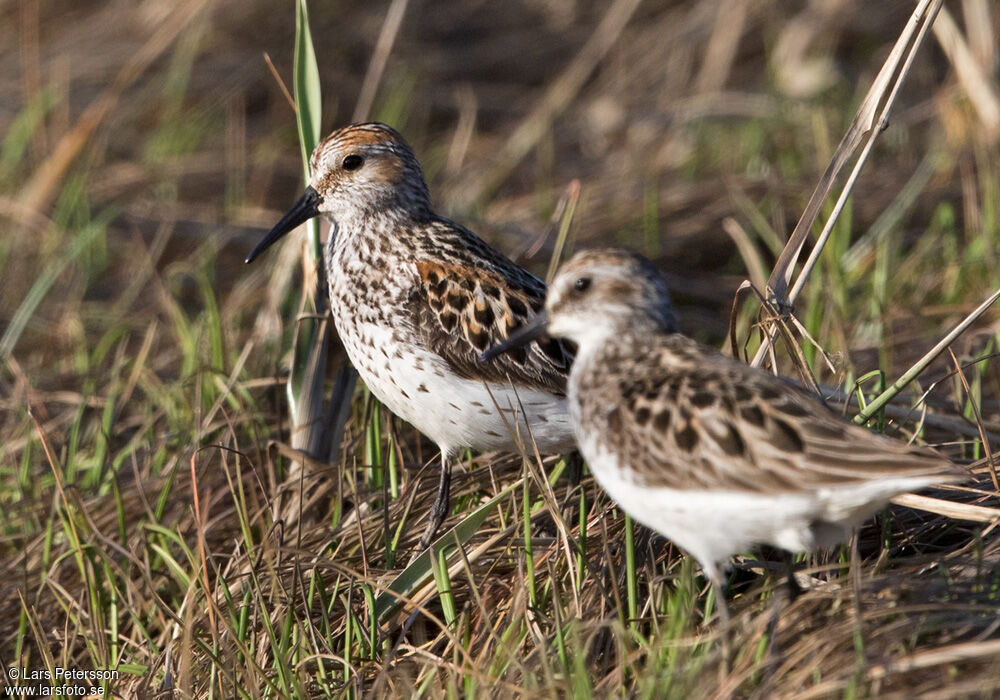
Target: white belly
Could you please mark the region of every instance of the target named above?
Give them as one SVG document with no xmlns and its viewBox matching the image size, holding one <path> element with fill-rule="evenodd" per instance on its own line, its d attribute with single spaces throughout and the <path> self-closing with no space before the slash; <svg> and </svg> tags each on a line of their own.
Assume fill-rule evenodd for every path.
<svg viewBox="0 0 1000 700">
<path fill-rule="evenodd" d="M 684 490 L 651 487 L 636 483 L 620 470 L 615 459 L 607 453 L 595 451 L 592 439 L 585 445 L 581 444 L 581 450 L 596 479 L 614 500 L 637 521 L 665 536 L 693 556 L 705 566 L 710 566 L 758 543 L 767 543 L 792 551 L 811 550 L 814 545 L 808 525 L 811 497 L 799 494 L 766 495 L 728 491 Z"/>
<path fill-rule="evenodd" d="M 340 334 L 349 358 L 372 393 L 390 410 L 425 434 L 448 454 L 467 448 L 483 451 L 494 450 L 517 451 L 521 445 L 532 451 L 532 440 L 542 454 L 567 451 L 574 446 L 572 428 L 566 400 L 549 393 L 522 388 L 514 391 L 508 386 L 465 379 L 452 374 L 442 359 L 413 345 L 403 346 L 393 340 L 391 329 L 365 323 Z"/>
<path fill-rule="evenodd" d="M 757 544 L 769 544 L 795 553 L 833 546 L 843 540 L 855 525 L 870 517 L 894 495 L 934 483 L 932 476 L 891 478 L 801 492 L 766 493 L 726 490 L 684 490 L 651 487 L 637 482 L 619 464 L 615 456 L 604 449 L 593 436 L 581 434 L 577 435 L 581 451 L 599 483 L 618 504 L 636 520 L 667 537 L 708 567 Z"/>
</svg>

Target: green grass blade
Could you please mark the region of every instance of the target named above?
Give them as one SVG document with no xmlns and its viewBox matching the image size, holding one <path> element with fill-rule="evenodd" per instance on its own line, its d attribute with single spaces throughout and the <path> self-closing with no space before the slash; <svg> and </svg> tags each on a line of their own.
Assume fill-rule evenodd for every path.
<svg viewBox="0 0 1000 700">
<path fill-rule="evenodd" d="M 437 552 L 455 542 L 465 543 L 475 536 L 492 509 L 515 489 L 524 484 L 525 480 L 523 476 L 506 487 L 494 497 L 471 513 L 462 521 L 441 535 L 429 548 L 418 556 L 389 583 L 385 590 L 376 598 L 374 606 L 376 616 L 381 622 L 405 599 L 410 597 L 432 577 L 431 551 Z"/>
<path fill-rule="evenodd" d="M 306 0 L 296 0 L 296 28 L 293 70 L 294 93 L 297 111 L 296 120 L 303 166 L 304 181 L 308 182 L 311 176 L 310 165 L 310 156 L 319 141 L 321 125 L 321 90 L 318 67 L 310 32 Z M 322 251 L 318 219 L 313 219 L 306 223 L 308 237 L 314 260 L 322 260 Z"/>
<path fill-rule="evenodd" d="M 12 352 L 21 335 L 41 301 L 68 265 L 82 254 L 96 237 L 104 231 L 113 214 L 108 211 L 81 232 L 72 242 L 66 254 L 53 260 L 37 278 L 8 324 L 0 340 L 0 362 L 4 361 Z"/>
<path fill-rule="evenodd" d="M 866 408 L 858 413 L 854 418 L 854 422 L 863 425 L 878 411 L 912 381 L 940 354 L 1000 297 L 1000 289 L 989 297 L 958 324 L 947 334 L 929 351 L 886 390 L 870 402 Z"/>
<path fill-rule="evenodd" d="M 638 615 L 638 579 L 636 565 L 634 523 L 631 516 L 625 515 L 625 541 L 627 602 L 630 628 L 635 629 Z"/>
<path fill-rule="evenodd" d="M 323 403 L 323 389 L 328 353 L 328 324 L 314 317 L 326 312 L 326 291 L 321 284 L 326 275 L 305 275 L 306 287 L 303 294 L 305 318 L 298 324 L 293 351 L 293 363 L 288 386 L 288 393 L 293 422 L 292 446 L 318 457 L 324 441 L 325 425 Z M 296 107 L 296 121 L 302 158 L 304 179 L 308 183 L 310 176 L 309 157 L 319 139 L 321 116 L 321 98 L 319 76 L 308 20 L 308 13 L 305 0 L 296 2 L 296 29 L 293 68 L 293 78 Z M 318 219 L 307 222 L 307 236 L 314 265 L 322 266 L 322 248 Z"/>
</svg>

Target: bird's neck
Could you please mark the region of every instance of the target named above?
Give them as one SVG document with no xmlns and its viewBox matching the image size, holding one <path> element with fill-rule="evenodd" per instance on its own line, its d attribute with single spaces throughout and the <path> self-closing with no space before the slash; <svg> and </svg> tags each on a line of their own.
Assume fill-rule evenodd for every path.
<svg viewBox="0 0 1000 700">
<path fill-rule="evenodd" d="M 571 339 L 578 346 L 571 369 L 571 373 L 597 368 L 601 371 L 609 365 L 614 365 L 623 359 L 637 353 L 642 354 L 649 345 L 668 335 L 660 328 L 651 326 L 640 330 L 632 327 L 622 326 L 611 323 L 594 323 L 585 334 L 578 334 Z"/>
<path fill-rule="evenodd" d="M 632 345 L 648 338 L 664 334 L 665 329 L 651 319 L 619 319 L 611 314 L 595 322 L 578 326 L 573 334 L 568 336 L 578 347 L 576 355 L 577 362 L 581 356 L 587 358 L 598 357 L 607 350 Z"/>
<path fill-rule="evenodd" d="M 430 212 L 414 211 L 401 207 L 368 207 L 342 210 L 327 218 L 333 226 L 333 237 L 331 243 L 331 251 L 335 256 L 350 255 L 370 256 L 375 253 L 384 253 L 396 249 L 405 249 L 406 240 L 420 229 L 420 225 L 428 218 Z"/>
<path fill-rule="evenodd" d="M 572 338 L 577 348 L 571 368 L 571 383 L 573 374 L 589 370 L 593 365 L 602 363 L 605 352 L 609 347 L 614 347 L 618 341 L 616 337 L 616 330 L 612 325 L 596 324 L 587 329 L 586 334 L 580 334 Z"/>
</svg>

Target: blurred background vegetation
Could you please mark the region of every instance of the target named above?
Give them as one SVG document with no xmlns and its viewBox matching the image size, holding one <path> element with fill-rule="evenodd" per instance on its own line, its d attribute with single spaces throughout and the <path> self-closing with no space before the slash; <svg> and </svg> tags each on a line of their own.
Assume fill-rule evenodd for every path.
<svg viewBox="0 0 1000 700">
<path fill-rule="evenodd" d="M 587 479 L 581 489 L 559 481 L 559 497 L 592 506 L 599 534 L 585 541 L 576 514 L 565 518 L 586 557 L 560 550 L 559 513 L 540 470 L 498 457 L 473 463 L 456 488 L 466 512 L 520 474 L 532 488 L 478 535 L 498 534 L 486 571 L 464 576 L 457 602 L 427 603 L 450 623 L 401 644 L 398 624 L 379 638 L 365 602 L 410 536 L 396 524 L 417 520 L 434 480 L 413 478 L 433 449 L 358 392 L 341 465 L 314 464 L 293 518 L 276 524 L 272 508 L 302 485 L 287 480 L 280 444 L 288 424 L 282 386 L 300 289 L 294 243 L 250 268 L 240 261 L 303 187 L 294 113 L 281 83 L 291 86 L 294 3 L 220 0 L 17 0 L 0 4 L 0 506 L 0 647 L 0 663 L 38 668 L 48 664 L 125 670 L 118 692 L 139 694 L 172 685 L 187 695 L 358 693 L 615 694 L 622 685 L 641 695 L 830 693 L 989 691 L 998 682 L 996 613 L 997 547 L 984 530 L 925 522 L 920 545 L 898 533 L 903 514 L 872 530 L 868 577 L 891 576 L 884 554 L 958 556 L 962 594 L 911 593 L 924 617 L 868 618 L 870 640 L 848 612 L 830 612 L 833 599 L 861 605 L 844 590 L 805 607 L 777 635 L 763 622 L 768 590 L 754 575 L 735 600 L 750 601 L 747 654 L 718 687 L 713 638 L 701 627 L 698 572 L 660 542 L 648 543 L 639 626 L 613 571 L 588 576 L 582 560 L 621 559 L 621 519 Z M 911 2 L 736 0 L 534 0 L 393 2 L 312 2 L 309 11 L 323 94 L 323 131 L 369 116 L 395 126 L 416 148 L 438 208 L 541 275 L 548 266 L 567 195 L 580 182 L 569 246 L 629 245 L 652 257 L 668 275 L 685 333 L 720 347 L 727 335 L 735 289 L 749 277 L 759 288 L 911 11 Z M 805 356 L 827 384 L 844 386 L 875 368 L 892 379 L 1000 284 L 999 9 L 989 0 L 947 1 L 795 313 L 836 362 L 829 372 L 808 343 Z M 927 400 L 926 438 L 956 459 L 979 460 L 1000 428 L 996 362 L 971 362 L 960 379 L 944 357 L 920 379 L 921 390 L 944 377 Z M 952 346 L 959 363 L 996 352 L 995 312 Z M 917 665 L 924 672 L 903 674 L 889 662 L 961 642 L 995 645 Z M 878 595 L 901 589 L 926 562 L 904 558 Z M 737 311 L 739 339 L 752 338 L 753 303 Z M 408 490 L 384 495 L 390 461 Z M 906 407 L 900 425 L 904 437 L 921 414 Z M 505 611 L 486 625 L 483 609 Z"/>
</svg>

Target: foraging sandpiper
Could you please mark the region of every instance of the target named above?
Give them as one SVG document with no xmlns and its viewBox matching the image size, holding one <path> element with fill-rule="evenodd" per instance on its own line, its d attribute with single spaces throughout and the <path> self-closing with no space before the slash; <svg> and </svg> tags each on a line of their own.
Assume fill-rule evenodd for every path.
<svg viewBox="0 0 1000 700">
<path fill-rule="evenodd" d="M 754 544 L 769 544 L 794 553 L 832 546 L 899 493 L 959 478 L 962 472 L 945 459 L 849 423 L 816 398 L 789 381 L 747 365 L 678 334 L 675 314 L 664 278 L 650 261 L 627 250 L 594 250 L 579 253 L 563 265 L 549 289 L 545 308 L 507 341 L 485 353 L 485 361 L 544 335 L 571 340 L 578 348 L 569 379 L 569 403 L 578 444 L 596 479 L 618 504 L 638 521 L 666 536 L 696 558 L 715 587 L 721 618 L 728 620 L 718 563 Z"/>
<path fill-rule="evenodd" d="M 422 170 L 411 148 L 395 130 L 380 123 L 365 123 L 336 130 L 318 144 L 311 156 L 311 179 L 305 193 L 247 257 L 249 263 L 273 243 L 310 218 L 323 214 L 333 225 L 325 255 L 333 319 L 349 358 L 372 393 L 388 408 L 433 440 L 441 449 L 441 471 L 437 496 L 419 549 L 425 549 L 448 511 L 451 458 L 462 450 L 514 450 L 533 441 L 541 453 L 557 453 L 573 449 L 573 434 L 565 396 L 571 354 L 559 341 L 539 340 L 487 363 L 477 363 L 477 357 L 492 345 L 504 340 L 544 304 L 545 284 L 489 246 L 473 233 L 433 212 Z"/>
</svg>

